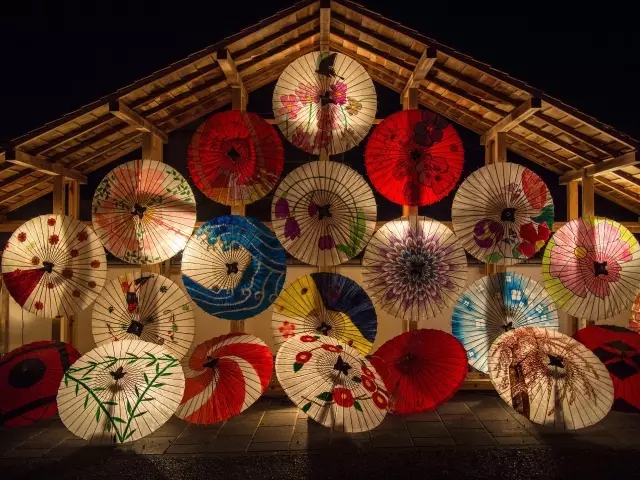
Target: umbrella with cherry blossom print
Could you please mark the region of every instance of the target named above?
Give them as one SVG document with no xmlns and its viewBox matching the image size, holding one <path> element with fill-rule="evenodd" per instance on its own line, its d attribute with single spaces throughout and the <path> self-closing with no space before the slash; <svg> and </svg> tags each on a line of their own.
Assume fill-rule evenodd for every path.
<svg viewBox="0 0 640 480">
<path fill-rule="evenodd" d="M 291 338 L 282 345 L 276 356 L 276 374 L 280 384 L 293 403 L 315 421 L 334 430 L 352 433 L 368 431 L 379 425 L 387 413 L 388 397 L 382 380 L 372 365 L 361 353 L 336 339 L 320 335 L 299 335 Z"/>
<path fill-rule="evenodd" d="M 640 334 L 640 293 L 636 298 L 631 309 L 629 320 L 629 329 L 630 329 Z"/>
</svg>

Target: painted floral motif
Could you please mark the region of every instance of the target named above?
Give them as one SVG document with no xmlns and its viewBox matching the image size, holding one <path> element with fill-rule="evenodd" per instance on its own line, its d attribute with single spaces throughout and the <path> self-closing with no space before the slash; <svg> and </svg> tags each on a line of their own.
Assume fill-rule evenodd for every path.
<svg viewBox="0 0 640 480">
<path fill-rule="evenodd" d="M 300 227 L 296 219 L 292 217 L 288 217 L 285 223 L 284 230 L 284 236 L 290 240 L 294 240 L 301 236 L 301 232 Z"/>
<path fill-rule="evenodd" d="M 431 147 L 434 143 L 442 141 L 443 136 L 443 131 L 450 123 L 443 117 L 435 113 L 428 110 L 421 111 L 422 117 L 422 121 L 415 124 L 413 130 L 413 140 L 415 143 L 424 147 Z"/>
<path fill-rule="evenodd" d="M 640 333 L 640 295 L 638 295 L 635 300 L 632 308 L 631 313 L 629 320 L 629 329 Z"/>
<path fill-rule="evenodd" d="M 445 157 L 434 157 L 425 153 L 424 158 L 415 164 L 415 169 L 419 182 L 426 187 L 431 189 L 438 195 L 442 195 L 448 190 L 450 185 L 455 182 L 453 175 L 448 170 L 448 163 Z"/>
<path fill-rule="evenodd" d="M 27 234 L 24 232 L 20 232 L 17 237 L 18 241 L 22 243 L 27 240 Z"/>
<path fill-rule="evenodd" d="M 56 219 L 52 217 L 47 220 L 47 225 L 50 226 L 55 226 L 56 222 Z"/>
<path fill-rule="evenodd" d="M 301 127 L 297 127 L 293 134 L 291 138 L 291 143 L 295 146 L 305 151 L 313 148 L 312 141 L 313 139 L 311 133 L 307 130 L 305 130 Z"/>
<path fill-rule="evenodd" d="M 352 97 L 347 97 L 347 105 L 345 108 L 348 114 L 353 116 L 357 115 L 361 111 L 363 106 L 362 102 L 361 102 L 357 100 Z"/>
<path fill-rule="evenodd" d="M 288 120 L 293 120 L 297 118 L 297 115 L 301 108 L 302 108 L 296 95 L 281 95 L 280 99 L 282 106 L 279 111 L 280 114 L 287 115 Z"/>
<path fill-rule="evenodd" d="M 284 198 L 279 198 L 275 205 L 275 214 L 276 218 L 280 219 L 289 217 L 290 213 L 289 202 Z"/>
<path fill-rule="evenodd" d="M 538 225 L 536 231 L 536 225 L 533 223 L 522 224 L 520 228 L 520 234 L 521 242 L 518 247 L 518 251 L 524 256 L 528 258 L 532 257 L 536 252 L 542 248 L 550 236 L 551 232 L 546 223 L 542 223 Z"/>
<path fill-rule="evenodd" d="M 325 236 L 320 236 L 318 240 L 318 248 L 321 250 L 329 250 L 334 248 L 335 247 L 335 243 L 333 237 L 330 235 L 323 235 Z"/>
<path fill-rule="evenodd" d="M 282 325 L 278 328 L 280 332 L 284 338 L 289 338 L 294 336 L 295 334 L 295 330 L 296 326 L 287 321 L 284 321 Z"/>
</svg>

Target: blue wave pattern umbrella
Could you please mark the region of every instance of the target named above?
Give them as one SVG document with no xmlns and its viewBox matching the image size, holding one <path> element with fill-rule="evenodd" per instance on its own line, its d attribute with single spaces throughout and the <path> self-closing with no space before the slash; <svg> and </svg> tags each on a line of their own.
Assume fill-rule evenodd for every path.
<svg viewBox="0 0 640 480">
<path fill-rule="evenodd" d="M 277 237 L 261 222 L 247 217 L 232 215 L 227 215 L 214 218 L 201 226 L 190 239 L 184 251 L 182 261 L 182 279 L 187 291 L 196 304 L 206 312 L 217 317 L 228 320 L 244 320 L 255 316 L 268 308 L 276 299 L 282 289 L 286 272 L 286 252 Z"/>
<path fill-rule="evenodd" d="M 544 327 L 558 330 L 559 325 L 556 306 L 542 285 L 530 278 L 513 272 L 506 272 L 483 277 L 477 280 L 465 290 L 455 306 L 452 317 L 452 333 L 459 339 L 466 349 L 470 365 L 481 372 L 488 373 L 488 352 L 494 340 L 507 331 L 521 327 Z"/>
</svg>

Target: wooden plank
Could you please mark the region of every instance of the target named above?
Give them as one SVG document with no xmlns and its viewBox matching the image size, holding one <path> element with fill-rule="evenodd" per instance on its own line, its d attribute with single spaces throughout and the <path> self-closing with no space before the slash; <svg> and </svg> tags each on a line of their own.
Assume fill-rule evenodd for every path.
<svg viewBox="0 0 640 480">
<path fill-rule="evenodd" d="M 595 216 L 595 200 L 594 181 L 594 177 L 590 175 L 585 171 L 581 182 L 582 190 L 582 208 L 581 217 L 591 217 Z M 596 321 L 592 320 L 587 320 L 585 325 L 594 325 Z"/>
<path fill-rule="evenodd" d="M 534 114 L 541 108 L 541 99 L 538 97 L 531 97 L 515 108 L 501 120 L 499 121 L 484 134 L 481 138 L 481 145 L 484 145 L 487 139 L 494 137 L 497 133 L 504 132 L 508 132 Z"/>
<path fill-rule="evenodd" d="M 69 166 L 73 168 L 77 168 L 88 163 L 97 158 L 123 145 L 132 140 L 137 139 L 141 136 L 141 132 L 136 131 L 108 143 L 104 146 L 97 149 L 85 156 L 70 163 Z M 83 170 L 85 174 L 95 170 L 95 165 L 86 166 Z"/>
<path fill-rule="evenodd" d="M 33 170 L 25 169 L 0 181 L 0 189 L 3 189 L 13 183 L 31 175 L 33 172 Z"/>
<path fill-rule="evenodd" d="M 154 161 L 163 162 L 163 154 L 162 141 L 155 134 L 148 132 L 143 132 L 142 137 L 142 159 Z M 147 264 L 141 265 L 141 272 L 150 273 L 161 274 L 162 266 L 162 262 L 154 264 Z"/>
<path fill-rule="evenodd" d="M 507 161 L 506 132 L 497 131 L 490 137 L 488 137 L 485 143 L 485 165 L 490 165 L 498 163 L 503 163 Z M 506 271 L 506 265 L 502 265 L 491 263 L 485 263 L 484 275 L 490 275 Z"/>
<path fill-rule="evenodd" d="M 109 112 L 116 117 L 140 131 L 150 133 L 161 139 L 163 143 L 168 143 L 168 135 L 150 121 L 145 118 L 120 101 L 113 101 L 109 103 Z"/>
<path fill-rule="evenodd" d="M 51 177 L 40 177 L 29 182 L 1 196 L 0 197 L 0 205 L 7 202 L 18 196 L 24 195 L 24 193 L 36 187 L 37 186 L 51 181 Z M 57 178 L 64 178 L 62 177 L 54 177 Z"/>
<path fill-rule="evenodd" d="M 581 181 L 586 171 L 588 176 L 593 177 L 625 167 L 635 165 L 640 163 L 640 152 L 636 151 L 632 151 L 623 154 L 613 159 L 604 161 L 600 163 L 593 165 L 583 169 L 576 169 L 565 173 L 559 178 L 559 182 L 561 185 L 576 181 Z"/>
<path fill-rule="evenodd" d="M 47 187 L 8 206 L 0 210 L 0 213 L 5 214 L 12 211 L 16 210 L 21 207 L 39 198 L 52 192 L 53 184 Z M 0 224 L 0 231 L 2 231 L 2 224 Z M 26 220 L 20 222 L 20 224 L 24 223 Z"/>
<path fill-rule="evenodd" d="M 400 94 L 401 102 L 402 104 L 410 94 L 410 89 L 415 89 L 417 91 L 422 81 L 435 63 L 437 58 L 437 50 L 433 48 L 429 47 L 424 50 L 408 80 L 406 85 Z"/>
<path fill-rule="evenodd" d="M 329 52 L 330 40 L 330 33 L 331 11 L 331 0 L 320 0 L 320 52 Z"/>
<path fill-rule="evenodd" d="M 571 182 L 566 185 L 567 206 L 566 204 L 567 212 L 567 221 L 576 220 L 579 216 L 579 182 Z M 568 328 L 568 335 L 573 335 L 579 328 L 579 318 L 569 315 L 567 316 Z"/>
<path fill-rule="evenodd" d="M 82 184 L 87 184 L 87 176 L 71 168 L 68 168 L 60 164 L 52 162 L 44 157 L 32 155 L 26 152 L 10 147 L 3 153 L 6 161 L 50 175 L 57 176 L 63 175 L 65 177 L 72 178 Z"/>
<path fill-rule="evenodd" d="M 216 52 L 216 59 L 225 76 L 228 85 L 234 89 L 238 89 L 241 94 L 240 101 L 246 108 L 247 98 L 247 92 L 238 69 L 228 49 L 224 49 Z M 244 109 L 239 107 L 236 109 Z"/>
</svg>

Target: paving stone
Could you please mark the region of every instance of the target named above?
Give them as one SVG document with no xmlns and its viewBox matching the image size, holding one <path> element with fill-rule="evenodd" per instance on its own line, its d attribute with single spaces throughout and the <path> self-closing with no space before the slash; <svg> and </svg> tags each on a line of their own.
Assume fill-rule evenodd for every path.
<svg viewBox="0 0 640 480">
<path fill-rule="evenodd" d="M 71 438 L 64 440 L 56 446 L 47 452 L 46 457 L 66 457 L 75 453 L 89 446 L 89 442 L 87 440 L 76 438 Z"/>
<path fill-rule="evenodd" d="M 447 429 L 483 428 L 482 423 L 472 414 L 455 415 L 451 414 L 441 414 L 442 421 Z"/>
<path fill-rule="evenodd" d="M 229 419 L 225 422 L 225 424 L 251 421 L 255 421 L 257 424 L 261 420 L 265 413 L 265 411 L 260 411 L 246 412 L 246 411 L 241 414 L 233 417 Z M 221 428 L 222 423 L 218 424 Z"/>
<path fill-rule="evenodd" d="M 0 455 L 2 455 L 7 452 L 11 450 L 12 450 L 18 446 L 23 443 L 23 441 L 19 441 L 1 440 L 0 443 Z"/>
<path fill-rule="evenodd" d="M 333 432 L 331 436 L 331 444 L 330 446 L 331 450 L 344 451 L 365 450 L 371 448 L 371 437 L 369 432 L 365 432 L 349 434 L 342 432 Z"/>
<path fill-rule="evenodd" d="M 177 437 L 174 443 L 177 444 L 208 444 L 212 443 L 215 439 L 218 432 L 217 430 L 201 429 L 197 430 L 193 429 L 186 429 L 181 435 Z"/>
<path fill-rule="evenodd" d="M 433 410 L 426 412 L 404 416 L 405 422 L 421 422 L 425 421 L 434 422 L 440 422 L 440 416 L 437 411 Z"/>
<path fill-rule="evenodd" d="M 263 417 L 260 423 L 260 426 L 292 426 L 296 423 L 297 415 L 295 412 L 283 413 L 275 413 L 267 412 Z"/>
<path fill-rule="evenodd" d="M 498 421 L 486 420 L 482 422 L 491 435 L 495 437 L 510 436 L 527 436 L 530 432 L 523 426 L 514 420 L 508 421 L 496 420 Z"/>
<path fill-rule="evenodd" d="M 619 447 L 621 444 L 620 440 L 615 437 L 611 435 L 580 435 L 575 437 L 576 441 L 581 443 L 586 446 L 597 445 L 605 447 L 609 447 L 614 448 Z"/>
<path fill-rule="evenodd" d="M 611 436 L 611 429 L 607 428 L 599 423 L 595 425 L 573 431 L 571 433 L 578 436 L 589 436 L 606 435 Z"/>
<path fill-rule="evenodd" d="M 563 434 L 545 435 L 536 435 L 536 437 L 541 444 L 556 446 L 584 446 L 585 442 L 581 439 L 573 435 L 564 433 Z"/>
<path fill-rule="evenodd" d="M 322 432 L 318 432 L 312 431 L 295 433 L 292 437 L 291 441 L 289 445 L 290 450 L 324 450 L 330 448 L 331 437 L 329 428 Z"/>
<path fill-rule="evenodd" d="M 441 405 L 436 409 L 439 414 L 471 414 L 471 411 L 467 405 L 463 402 L 452 402 L 446 403 Z"/>
<path fill-rule="evenodd" d="M 375 430 L 371 432 L 371 437 L 372 445 L 377 448 L 411 447 L 414 445 L 408 431 L 404 430 L 395 430 L 377 431 Z"/>
<path fill-rule="evenodd" d="M 176 417 L 173 417 L 158 429 L 152 433 L 149 437 L 176 437 L 185 431 L 190 424 Z"/>
<path fill-rule="evenodd" d="M 26 449 L 14 449 L 7 452 L 4 455 L 5 458 L 35 458 L 42 457 L 50 450 L 45 448 L 37 449 L 32 449 L 28 448 Z"/>
<path fill-rule="evenodd" d="M 287 399 L 286 400 L 282 399 L 274 399 L 269 406 L 268 411 L 271 412 L 285 413 L 288 412 L 294 412 L 298 413 L 299 409 Z"/>
<path fill-rule="evenodd" d="M 270 427 L 260 426 L 256 431 L 253 437 L 253 442 L 289 442 L 291 439 L 293 431 L 293 426 L 278 426 Z"/>
<path fill-rule="evenodd" d="M 451 446 L 455 445 L 453 439 L 449 436 L 445 437 L 425 437 L 413 438 L 414 445 L 417 447 L 424 447 L 431 446 L 429 447 L 446 446 Z"/>
<path fill-rule="evenodd" d="M 329 432 L 331 430 L 322 425 L 307 417 L 303 419 L 297 419 L 295 425 L 295 433 L 311 431 L 325 431 Z"/>
<path fill-rule="evenodd" d="M 210 451 L 211 444 L 178 444 L 174 443 L 167 449 L 166 454 L 193 454 L 206 453 Z"/>
<path fill-rule="evenodd" d="M 151 455 L 156 455 L 164 453 L 172 444 L 175 440 L 175 437 L 145 437 L 129 444 L 127 449 L 138 454 Z"/>
<path fill-rule="evenodd" d="M 482 445 L 495 445 L 496 443 L 495 439 L 484 429 L 450 429 L 449 433 L 453 439 L 456 445 L 471 445 L 475 446 Z"/>
<path fill-rule="evenodd" d="M 216 438 L 214 442 L 208 445 L 207 451 L 210 452 L 245 452 L 251 442 L 251 436 L 225 436 L 221 435 Z"/>
<path fill-rule="evenodd" d="M 506 410 L 499 408 L 479 408 L 477 409 L 473 409 L 473 413 L 475 414 L 478 419 L 484 422 L 486 420 L 490 421 L 505 420 L 513 420 L 513 417 Z"/>
<path fill-rule="evenodd" d="M 503 437 L 495 437 L 495 439 L 499 445 L 535 445 L 540 443 L 535 437 L 531 436 L 507 436 Z"/>
<path fill-rule="evenodd" d="M 410 434 L 412 438 L 421 437 L 444 437 L 448 436 L 448 432 L 445 426 L 442 422 L 412 422 L 408 424 Z"/>
<path fill-rule="evenodd" d="M 391 415 L 386 415 L 382 422 L 375 429 L 376 431 L 387 430 L 407 430 L 407 425 L 403 417 Z"/>
<path fill-rule="evenodd" d="M 64 440 L 72 436 L 71 432 L 65 428 L 59 428 L 50 428 L 30 438 L 17 447 L 18 448 L 49 449 L 54 447 L 59 444 Z"/>
<path fill-rule="evenodd" d="M 0 430 L 0 439 L 7 441 L 10 439 L 13 442 L 23 442 L 43 432 L 45 429 L 40 427 L 12 428 L 5 427 Z"/>
<path fill-rule="evenodd" d="M 223 435 L 248 435 L 253 436 L 255 432 L 258 427 L 258 421 L 247 421 L 245 422 L 241 422 L 227 423 L 223 425 L 219 432 Z"/>
<path fill-rule="evenodd" d="M 289 450 L 289 441 L 283 441 L 281 442 L 252 442 L 249 446 L 248 451 L 274 451 Z"/>
</svg>

